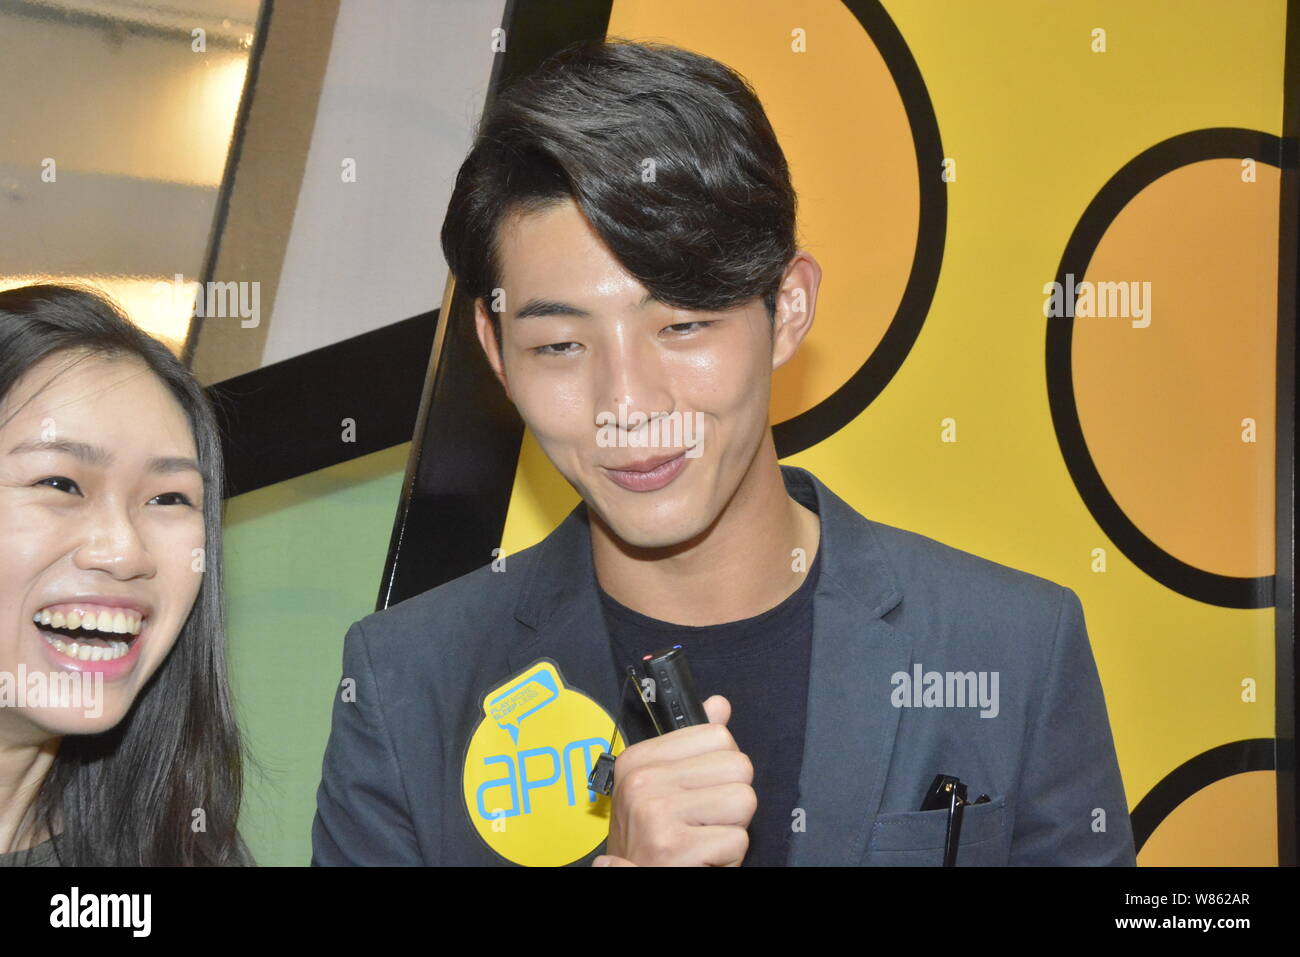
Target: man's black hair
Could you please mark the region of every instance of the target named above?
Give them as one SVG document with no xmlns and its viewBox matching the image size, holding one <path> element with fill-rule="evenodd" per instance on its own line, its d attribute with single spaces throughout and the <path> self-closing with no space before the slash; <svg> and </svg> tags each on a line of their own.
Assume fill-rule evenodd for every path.
<svg viewBox="0 0 1300 957">
<path fill-rule="evenodd" d="M 571 196 L 617 261 L 659 301 L 678 308 L 719 311 L 761 296 L 773 318 L 781 277 L 795 250 L 796 199 L 785 158 L 758 98 L 743 76 L 709 57 L 663 44 L 614 39 L 573 45 L 557 53 L 494 100 L 480 126 L 477 141 L 459 171 L 441 235 L 444 258 L 470 298 L 485 299 L 500 344 L 500 318 L 491 308 L 492 291 L 500 286 L 499 226 L 507 214 L 533 212 Z"/>
</svg>

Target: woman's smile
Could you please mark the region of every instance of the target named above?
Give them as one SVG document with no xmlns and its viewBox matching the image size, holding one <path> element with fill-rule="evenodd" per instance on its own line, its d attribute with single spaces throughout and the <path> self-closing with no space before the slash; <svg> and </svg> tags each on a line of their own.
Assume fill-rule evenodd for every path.
<svg viewBox="0 0 1300 957">
<path fill-rule="evenodd" d="M 106 681 L 120 677 L 133 669 L 140 658 L 144 630 L 150 614 L 150 605 L 140 601 L 95 596 L 87 598 L 47 604 L 33 614 L 33 623 L 47 645 L 46 658 L 51 664 L 69 671 L 102 673 Z"/>
</svg>

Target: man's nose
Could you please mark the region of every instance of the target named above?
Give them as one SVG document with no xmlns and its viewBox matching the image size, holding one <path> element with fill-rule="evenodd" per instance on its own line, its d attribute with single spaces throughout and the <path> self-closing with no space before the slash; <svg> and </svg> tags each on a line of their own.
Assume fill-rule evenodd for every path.
<svg viewBox="0 0 1300 957">
<path fill-rule="evenodd" d="M 608 403 L 606 408 L 597 407 L 596 414 L 610 413 L 619 421 L 631 421 L 630 429 L 640 427 L 641 420 L 632 418 L 633 413 L 641 413 L 647 423 L 651 418 L 673 411 L 671 393 L 666 387 L 666 373 L 653 342 L 642 341 L 637 337 L 620 336 L 602 353 L 595 395 L 601 397 L 598 406 Z M 620 417 L 620 405 L 624 409 Z"/>
</svg>

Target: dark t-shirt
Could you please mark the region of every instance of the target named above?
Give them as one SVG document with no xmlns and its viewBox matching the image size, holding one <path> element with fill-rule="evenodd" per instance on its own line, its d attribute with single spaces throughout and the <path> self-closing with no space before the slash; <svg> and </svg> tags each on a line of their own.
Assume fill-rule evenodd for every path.
<svg viewBox="0 0 1300 957">
<path fill-rule="evenodd" d="M 701 700 L 720 693 L 733 705 L 728 727 L 740 750 L 752 759 L 757 808 L 749 826 L 750 845 L 742 866 L 785 866 L 798 794 L 799 775 L 802 762 L 813 623 L 813 598 L 820 567 L 820 549 L 799 589 L 774 608 L 748 619 L 703 627 L 672 624 L 645 616 L 619 603 L 599 589 L 617 671 L 624 676 L 627 665 L 639 662 L 644 656 L 680 644 L 684 650 Z M 625 682 L 623 712 L 629 740 L 639 741 L 655 732 L 633 688 Z"/>
</svg>

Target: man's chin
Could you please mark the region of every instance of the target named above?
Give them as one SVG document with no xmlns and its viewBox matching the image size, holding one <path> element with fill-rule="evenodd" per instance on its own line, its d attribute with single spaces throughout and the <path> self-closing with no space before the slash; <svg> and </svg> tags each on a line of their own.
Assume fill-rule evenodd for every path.
<svg viewBox="0 0 1300 957">
<path fill-rule="evenodd" d="M 627 546 L 642 549 L 659 549 L 670 548 L 691 540 L 707 528 L 709 522 L 700 503 L 691 503 L 692 496 L 682 494 L 655 502 L 653 494 L 642 497 L 625 492 L 620 495 L 616 492 L 613 496 L 583 497 L 586 501 L 589 515 L 597 519 L 610 535 Z"/>
<path fill-rule="evenodd" d="M 605 515 L 605 524 L 617 539 L 625 545 L 639 549 L 665 549 L 677 546 L 694 538 L 704 526 L 702 523 L 685 521 L 657 522 L 650 524 L 622 520 L 617 516 Z"/>
<path fill-rule="evenodd" d="M 685 537 L 666 534 L 662 531 L 639 533 L 634 532 L 618 535 L 619 540 L 628 546 L 643 550 L 653 550 L 666 549 L 679 544 L 684 541 Z"/>
</svg>

